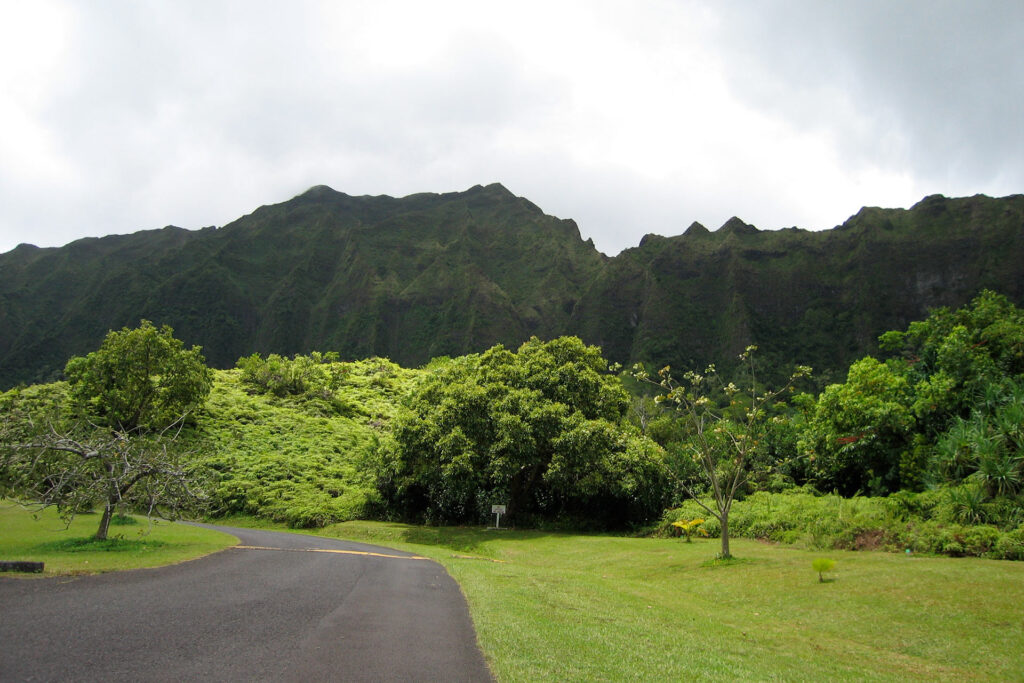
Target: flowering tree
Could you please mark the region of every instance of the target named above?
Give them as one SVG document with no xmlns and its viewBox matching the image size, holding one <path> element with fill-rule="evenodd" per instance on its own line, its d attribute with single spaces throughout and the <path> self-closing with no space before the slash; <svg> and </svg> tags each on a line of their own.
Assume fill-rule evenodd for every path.
<svg viewBox="0 0 1024 683">
<path fill-rule="evenodd" d="M 790 392 L 797 380 L 810 375 L 811 368 L 799 365 L 784 386 L 778 389 L 759 391 L 753 355 L 758 347 L 751 345 L 739 357 L 749 386 L 742 390 L 732 382 L 725 384 L 716 373 L 715 366 L 711 365 L 702 373 L 688 370 L 679 381 L 673 377 L 667 365 L 652 378 L 640 364 L 633 367 L 633 374 L 637 379 L 657 386 L 661 392 L 654 400 L 671 405 L 683 419 L 689 435 L 690 455 L 700 465 L 712 499 L 711 503 L 706 503 L 685 480 L 678 480 L 684 491 L 712 516 L 719 520 L 721 528 L 721 558 L 730 558 L 729 533 L 729 514 L 736 494 L 748 480 L 752 457 L 763 440 L 770 417 L 770 410 L 782 394 Z M 728 400 L 724 406 L 712 398 L 718 392 Z"/>
</svg>

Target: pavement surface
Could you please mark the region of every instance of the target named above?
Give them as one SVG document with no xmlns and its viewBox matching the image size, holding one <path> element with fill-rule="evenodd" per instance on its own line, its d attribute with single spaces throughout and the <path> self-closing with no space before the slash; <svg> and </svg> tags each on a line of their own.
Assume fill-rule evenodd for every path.
<svg viewBox="0 0 1024 683">
<path fill-rule="evenodd" d="M 435 562 L 390 549 L 306 535 L 211 526 L 238 537 L 240 545 L 203 558 L 172 566 L 90 576 L 0 580 L 0 681 L 493 681 L 481 654 L 463 595 L 454 580 Z"/>
</svg>

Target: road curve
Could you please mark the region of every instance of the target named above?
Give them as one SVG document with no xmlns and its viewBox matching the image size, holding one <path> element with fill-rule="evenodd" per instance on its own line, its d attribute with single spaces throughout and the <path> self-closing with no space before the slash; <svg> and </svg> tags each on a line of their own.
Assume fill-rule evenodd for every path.
<svg viewBox="0 0 1024 683">
<path fill-rule="evenodd" d="M 172 566 L 90 576 L 0 581 L 0 681 L 187 681 L 492 681 L 478 647 L 467 607 L 458 586 L 439 564 L 400 551 L 307 535 L 210 526 L 238 537 L 239 545 L 200 559 Z"/>
</svg>

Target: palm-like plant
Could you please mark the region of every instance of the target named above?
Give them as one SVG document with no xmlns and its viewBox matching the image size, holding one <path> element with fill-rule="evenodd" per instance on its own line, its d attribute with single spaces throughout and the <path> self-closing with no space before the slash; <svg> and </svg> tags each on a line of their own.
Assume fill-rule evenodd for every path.
<svg viewBox="0 0 1024 683">
<path fill-rule="evenodd" d="M 1012 399 L 998 410 L 995 417 L 995 426 L 998 432 L 1004 440 L 1007 448 L 1019 452 L 1024 451 L 1024 396 L 1017 400 Z"/>
<path fill-rule="evenodd" d="M 984 450 L 979 449 L 979 464 L 978 471 L 973 475 L 982 481 L 989 494 L 993 496 L 1013 495 L 1020 489 L 1021 481 L 1021 456 L 1016 453 L 1007 451 L 1000 442 L 994 439 L 987 439 L 978 444 L 983 446 Z"/>
<path fill-rule="evenodd" d="M 985 491 L 981 486 L 974 483 L 949 489 L 949 496 L 953 511 L 953 516 L 956 521 L 963 524 L 979 524 L 984 522 L 987 516 L 985 505 L 987 497 Z"/>
<path fill-rule="evenodd" d="M 969 421 L 958 419 L 937 444 L 936 451 L 936 466 L 943 478 L 953 481 L 960 481 L 976 470 L 977 462 L 974 446 L 977 437 L 975 425 Z"/>
<path fill-rule="evenodd" d="M 695 533 L 699 533 L 703 536 L 708 536 L 707 531 L 700 526 L 706 521 L 701 518 L 690 519 L 692 520 L 681 519 L 672 523 L 673 527 L 679 528 L 687 543 L 692 542 L 692 537 Z"/>
</svg>

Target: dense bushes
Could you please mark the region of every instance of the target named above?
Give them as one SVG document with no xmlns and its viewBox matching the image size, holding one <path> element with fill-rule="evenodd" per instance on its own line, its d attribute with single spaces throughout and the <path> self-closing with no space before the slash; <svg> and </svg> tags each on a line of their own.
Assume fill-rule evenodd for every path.
<svg viewBox="0 0 1024 683">
<path fill-rule="evenodd" d="M 860 491 L 882 495 L 904 489 L 920 490 L 928 485 L 943 482 L 958 483 L 969 477 L 982 482 L 989 497 L 1016 493 L 1024 482 L 1024 313 L 1003 297 L 987 290 L 960 310 L 937 309 L 926 320 L 912 323 L 906 331 L 890 331 L 880 338 L 883 349 L 893 356 L 884 362 L 868 357 L 852 365 L 845 383 L 829 385 L 809 407 L 799 446 L 809 456 L 811 480 L 822 490 L 835 490 L 848 496 Z"/>
<path fill-rule="evenodd" d="M 289 358 L 251 356 L 240 361 L 240 370 L 217 372 L 213 390 L 193 437 L 203 441 L 208 463 L 220 474 L 213 496 L 219 512 L 255 514 L 298 527 L 314 527 L 376 514 L 379 498 L 375 485 L 372 454 L 376 451 L 380 433 L 390 419 L 398 400 L 419 373 L 377 358 L 351 363 L 338 363 L 329 356 Z"/>
<path fill-rule="evenodd" d="M 757 492 L 735 503 L 730 520 L 730 534 L 785 543 L 798 543 L 815 548 L 905 551 L 1016 560 L 1024 559 L 1024 516 L 1020 507 L 1005 500 L 987 504 L 986 517 L 977 523 L 966 522 L 961 514 L 959 498 L 961 488 L 943 488 L 922 493 L 903 492 L 887 497 L 843 497 L 835 494 L 819 495 L 811 489 L 794 489 L 781 493 Z M 698 515 L 702 509 L 693 501 L 688 501 L 680 507 L 667 512 L 658 528 L 658 533 L 669 536 L 672 532 L 672 522 Z M 712 537 L 720 532 L 715 519 L 708 519 L 704 527 Z"/>
<path fill-rule="evenodd" d="M 256 514 L 302 527 L 367 516 L 388 516 L 442 523 L 483 523 L 493 503 L 508 505 L 509 523 L 622 528 L 655 520 L 688 488 L 699 496 L 710 492 L 693 457 L 693 430 L 649 398 L 626 394 L 621 378 L 612 377 L 599 350 L 571 337 L 545 342 L 533 339 L 514 352 L 498 346 L 478 355 L 438 359 L 421 370 L 406 370 L 382 358 L 342 364 L 333 353 L 287 357 L 254 355 L 240 359 L 236 370 L 215 372 L 212 394 L 182 436 L 218 474 L 212 495 L 220 511 Z M 774 407 L 763 433 L 752 436 L 747 475 L 731 514 L 732 534 L 831 547 L 880 547 L 958 555 L 1021 558 L 1024 515 L 1024 313 L 989 291 L 960 311 L 938 310 L 928 319 L 882 337 L 889 359 L 866 358 L 853 364 L 844 383 L 830 385 L 816 398 L 806 394 Z M 26 410 L 57 415 L 73 409 L 72 386 L 60 382 L 0 394 L 0 411 L 16 397 Z M 732 390 L 709 396 L 729 418 L 749 410 L 750 395 Z M 664 520 L 707 515 L 690 500 Z M 797 485 L 845 495 L 777 494 Z"/>
<path fill-rule="evenodd" d="M 933 474 L 941 480 L 950 481 L 970 480 L 977 483 L 988 497 L 1011 496 L 1020 492 L 1024 481 L 1024 384 L 1007 380 L 1002 385 L 990 384 L 981 399 L 972 410 L 969 418 L 956 417 L 951 426 L 938 440 L 932 465 Z"/>
</svg>

